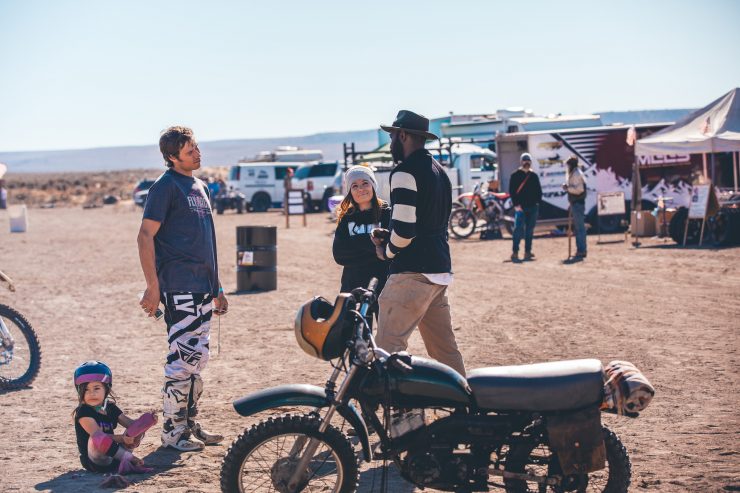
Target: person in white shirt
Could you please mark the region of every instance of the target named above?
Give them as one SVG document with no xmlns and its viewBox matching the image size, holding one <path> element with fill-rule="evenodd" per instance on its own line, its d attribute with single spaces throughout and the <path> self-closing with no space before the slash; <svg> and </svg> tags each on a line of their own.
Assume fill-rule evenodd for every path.
<svg viewBox="0 0 740 493">
<path fill-rule="evenodd" d="M 566 183 L 563 184 L 563 190 L 567 192 L 568 198 L 572 213 L 576 240 L 576 245 L 577 249 L 575 257 L 579 259 L 584 259 L 587 255 L 587 245 L 585 221 L 585 201 L 587 193 L 587 187 L 585 178 L 578 165 L 578 158 L 572 155 L 566 162 L 568 168 L 566 176 Z"/>
</svg>

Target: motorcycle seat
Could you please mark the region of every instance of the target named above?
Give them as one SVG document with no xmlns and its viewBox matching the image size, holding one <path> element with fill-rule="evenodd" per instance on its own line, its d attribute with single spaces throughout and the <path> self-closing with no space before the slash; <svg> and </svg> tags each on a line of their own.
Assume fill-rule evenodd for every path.
<svg viewBox="0 0 740 493">
<path fill-rule="evenodd" d="M 508 199 L 510 197 L 509 193 L 501 192 L 494 192 L 493 194 L 497 199 L 502 200 Z"/>
<path fill-rule="evenodd" d="M 595 359 L 582 359 L 523 365 L 481 368 L 469 372 L 467 379 L 479 408 L 485 410 L 508 411 L 562 411 L 579 409 L 591 405 L 600 404 L 603 398 L 604 372 L 601 362 Z"/>
</svg>

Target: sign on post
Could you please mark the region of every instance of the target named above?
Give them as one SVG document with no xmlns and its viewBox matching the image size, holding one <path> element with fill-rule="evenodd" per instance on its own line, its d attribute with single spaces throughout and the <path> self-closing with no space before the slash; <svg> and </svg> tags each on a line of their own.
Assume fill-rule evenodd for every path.
<svg viewBox="0 0 740 493">
<path fill-rule="evenodd" d="M 691 219 L 704 219 L 707 213 L 707 209 L 709 200 L 711 185 L 697 185 L 692 188 L 691 199 L 688 216 Z"/>
<path fill-rule="evenodd" d="M 626 213 L 625 194 L 621 191 L 615 191 L 613 192 L 601 192 L 597 193 L 597 216 L 599 236 L 597 243 L 601 243 L 601 238 L 600 234 L 601 230 L 601 216 L 622 215 L 623 217 Z"/>
<path fill-rule="evenodd" d="M 707 216 L 716 212 L 719 208 L 719 203 L 712 184 L 711 183 L 696 185 L 692 188 L 688 214 L 686 221 L 683 244 L 686 245 L 689 224 L 692 219 L 701 219 L 702 221 L 699 238 L 699 246 L 701 246 L 703 241 L 703 235 Z"/>
<path fill-rule="evenodd" d="M 626 213 L 625 198 L 625 193 L 620 191 L 618 192 L 601 192 L 597 194 L 597 212 L 599 216 L 616 215 L 623 215 Z"/>
<path fill-rule="evenodd" d="M 303 215 L 303 226 L 306 227 L 306 207 L 304 190 L 300 189 L 287 189 L 284 204 L 286 220 L 286 228 L 290 227 L 289 219 L 291 215 Z"/>
</svg>

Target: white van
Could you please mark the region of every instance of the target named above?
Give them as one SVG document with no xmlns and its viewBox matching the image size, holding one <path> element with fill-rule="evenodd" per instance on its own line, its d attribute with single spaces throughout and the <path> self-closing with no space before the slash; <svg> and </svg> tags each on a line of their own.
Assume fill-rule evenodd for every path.
<svg viewBox="0 0 740 493">
<path fill-rule="evenodd" d="M 244 194 L 250 211 L 263 212 L 272 207 L 281 207 L 284 199 L 284 179 L 289 168 L 295 170 L 306 162 L 255 162 L 253 163 L 241 163 L 231 166 L 226 183 L 228 187 Z"/>
</svg>

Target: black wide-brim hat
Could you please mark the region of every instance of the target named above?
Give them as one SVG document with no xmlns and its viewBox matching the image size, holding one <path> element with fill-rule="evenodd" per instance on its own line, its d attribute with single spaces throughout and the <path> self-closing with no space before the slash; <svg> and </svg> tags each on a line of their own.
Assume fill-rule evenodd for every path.
<svg viewBox="0 0 740 493">
<path fill-rule="evenodd" d="M 439 137 L 429 131 L 429 119 L 423 116 L 408 110 L 402 110 L 398 112 L 396 119 L 392 125 L 380 125 L 381 129 L 387 132 L 397 131 L 401 130 L 412 134 L 424 136 L 428 140 L 437 140 Z"/>
</svg>

